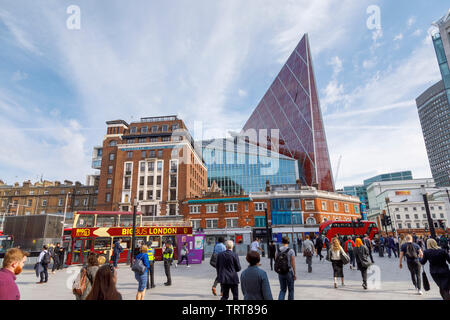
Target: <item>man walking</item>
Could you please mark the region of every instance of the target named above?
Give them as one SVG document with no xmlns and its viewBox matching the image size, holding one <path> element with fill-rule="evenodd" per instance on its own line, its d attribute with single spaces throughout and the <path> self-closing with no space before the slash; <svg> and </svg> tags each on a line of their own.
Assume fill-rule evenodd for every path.
<svg viewBox="0 0 450 320">
<path fill-rule="evenodd" d="M 276 249 L 275 245 L 273 240 L 271 240 L 268 249 L 268 257 L 270 260 L 270 265 L 272 272 L 273 270 L 273 260 L 275 259 Z"/>
<path fill-rule="evenodd" d="M 402 268 L 402 262 L 403 256 L 407 256 L 406 257 L 408 268 L 411 274 L 411 278 L 414 285 L 417 290 L 417 295 L 422 295 L 421 286 L 421 265 L 418 259 L 423 257 L 423 253 L 418 244 L 414 243 L 412 235 L 406 235 L 406 243 L 402 244 L 400 255 L 400 262 L 399 267 Z"/>
<path fill-rule="evenodd" d="M 60 263 L 61 265 L 60 258 L 61 254 L 60 252 L 61 250 L 60 243 L 57 243 L 53 250 L 52 256 L 53 260 L 52 274 L 56 273 L 55 272 L 55 270 L 59 270 L 60 268 Z"/>
<path fill-rule="evenodd" d="M 115 243 L 114 245 L 112 257 L 111 258 L 113 262 L 113 265 L 116 269 L 118 266 L 118 262 L 120 257 L 120 253 L 124 252 L 123 251 L 123 249 L 121 245 L 122 239 L 118 239 Z"/>
<path fill-rule="evenodd" d="M 264 250 L 260 247 L 260 245 L 259 238 L 256 238 L 251 244 L 250 251 L 255 251 L 259 253 L 261 255 Z"/>
<path fill-rule="evenodd" d="M 280 265 L 282 261 L 286 261 L 283 259 L 287 259 L 288 268 L 288 272 L 285 274 L 278 274 L 280 285 L 280 291 L 279 295 L 278 300 L 285 300 L 286 291 L 289 290 L 288 295 L 288 300 L 294 300 L 294 282 L 297 278 L 296 276 L 295 255 L 294 251 L 288 247 L 289 245 L 289 237 L 282 237 L 282 247 L 280 247 L 279 252 L 276 257 L 275 262 L 275 266 Z M 310 247 L 314 248 L 314 247 L 311 241 L 308 241 L 311 243 Z M 305 246 L 306 239 L 303 244 L 303 251 Z"/>
<path fill-rule="evenodd" d="M 216 256 L 216 257 L 222 252 L 226 251 L 226 248 L 224 244 L 224 240 L 223 236 L 218 238 L 218 242 L 215 246 L 213 252 Z M 218 280 L 217 261 L 215 266 L 216 270 L 216 277 L 213 284 L 212 289 L 213 295 L 217 296 L 217 292 L 216 289 L 218 282 L 219 284 Z"/>
<path fill-rule="evenodd" d="M 188 247 L 186 242 L 185 242 L 182 247 L 180 251 L 180 258 L 178 262 L 178 266 L 179 265 L 181 264 L 183 260 L 186 260 L 186 266 L 189 267 L 188 254 L 189 252 Z"/>
<path fill-rule="evenodd" d="M 233 300 L 238 300 L 238 293 L 239 277 L 237 273 L 241 270 L 239 259 L 236 253 L 233 252 L 234 243 L 230 240 L 227 240 L 225 245 L 226 247 L 226 251 L 222 252 L 218 255 L 217 260 L 218 282 L 221 283 L 222 289 L 222 296 L 221 300 L 228 300 L 229 296 L 230 289 L 233 295 Z"/>
<path fill-rule="evenodd" d="M 312 258 L 315 252 L 314 246 L 313 242 L 309 239 L 309 235 L 306 235 L 306 239 L 303 243 L 302 252 L 303 252 L 303 256 L 306 257 L 306 263 L 308 266 L 308 273 L 311 273 L 312 271 Z"/>
<path fill-rule="evenodd" d="M 48 248 L 45 244 L 38 258 L 38 262 L 41 266 L 40 278 L 40 282 L 37 282 L 37 284 L 47 283 L 48 281 L 48 265 L 50 262 L 50 253 L 48 252 Z"/>
<path fill-rule="evenodd" d="M 317 255 L 319 256 L 320 260 L 320 262 L 323 258 L 322 254 L 321 253 L 323 246 L 323 241 L 321 236 L 318 236 L 316 240 L 315 247 L 316 247 Z"/>
<path fill-rule="evenodd" d="M 327 255 L 328 256 L 329 251 L 330 247 L 330 243 L 328 238 L 326 237 L 325 236 L 324 241 L 326 247 Z"/>
<path fill-rule="evenodd" d="M 385 240 L 382 235 L 380 235 L 379 242 L 379 255 L 380 257 L 384 257 L 384 250 Z"/>
<path fill-rule="evenodd" d="M 0 300 L 20 300 L 20 292 L 16 283 L 16 276 L 21 273 L 29 253 L 25 252 L 20 249 L 16 248 L 10 248 L 5 254 L 3 261 L 3 266 L 0 270 Z"/>
<path fill-rule="evenodd" d="M 368 248 L 369 252 L 369 256 L 373 265 L 374 262 L 372 254 L 372 244 L 367 234 L 365 234 L 364 237 L 364 245 Z"/>
<path fill-rule="evenodd" d="M 395 244 L 394 240 L 392 236 L 389 236 L 387 240 L 388 252 L 388 257 L 391 258 L 391 252 L 393 251 L 395 258 L 397 258 L 397 252 L 396 254 Z"/>
<path fill-rule="evenodd" d="M 167 278 L 167 282 L 163 284 L 166 286 L 170 286 L 172 285 L 170 267 L 172 263 L 173 257 L 173 249 L 170 241 L 169 241 L 165 243 L 165 249 L 163 253 L 163 257 L 165 274 Z"/>
</svg>

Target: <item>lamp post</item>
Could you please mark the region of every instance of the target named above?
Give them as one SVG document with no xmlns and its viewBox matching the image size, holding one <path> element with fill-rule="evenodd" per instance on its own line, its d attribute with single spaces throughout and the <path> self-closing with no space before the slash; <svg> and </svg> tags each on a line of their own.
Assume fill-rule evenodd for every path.
<svg viewBox="0 0 450 320">
<path fill-rule="evenodd" d="M 134 264 L 133 263 L 134 256 L 135 240 L 136 221 L 137 206 L 138 204 L 137 198 L 134 199 L 133 208 L 133 215 L 132 234 L 132 241 L 130 251 L 130 265 Z"/>
<path fill-rule="evenodd" d="M 266 233 L 267 251 L 269 247 L 269 225 L 268 216 L 267 207 L 265 207 L 265 211 L 266 227 Z"/>
<path fill-rule="evenodd" d="M 293 216 L 293 212 L 291 209 L 291 218 L 292 234 L 293 250 L 294 250 L 295 256 L 297 256 L 296 239 L 294 237 L 294 231 Z"/>
<path fill-rule="evenodd" d="M 68 202 L 68 198 L 70 194 L 70 193 L 69 191 L 66 195 L 65 203 L 64 216 L 62 224 L 62 228 L 61 237 L 62 238 L 64 234 L 64 228 L 66 217 L 67 208 Z"/>
<path fill-rule="evenodd" d="M 393 234 L 394 237 L 394 232 L 395 230 L 393 226 L 393 222 L 390 214 L 389 205 L 390 201 L 389 197 L 385 197 L 385 200 L 388 212 L 389 219 L 391 223 L 390 226 L 391 226 L 391 230 Z"/>
<path fill-rule="evenodd" d="M 421 185 L 421 191 L 423 198 L 425 206 L 427 217 L 428 222 L 431 236 L 434 239 L 436 239 L 436 235 L 434 225 L 432 220 L 429 206 L 428 202 L 427 193 L 424 185 Z"/>
</svg>

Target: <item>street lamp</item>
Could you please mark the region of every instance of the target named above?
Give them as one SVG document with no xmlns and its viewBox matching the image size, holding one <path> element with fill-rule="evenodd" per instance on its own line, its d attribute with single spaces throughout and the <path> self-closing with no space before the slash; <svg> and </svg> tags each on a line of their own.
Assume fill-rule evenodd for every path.
<svg viewBox="0 0 450 320">
<path fill-rule="evenodd" d="M 389 197 L 385 197 L 385 200 L 388 212 L 389 219 L 391 223 L 390 226 L 391 226 L 391 230 L 393 234 L 394 237 L 394 231 L 392 219 L 390 214 L 389 205 L 390 201 Z M 387 230 L 387 227 L 386 228 Z"/>
<path fill-rule="evenodd" d="M 133 209 L 133 215 L 132 234 L 132 241 L 130 251 L 130 265 L 134 264 L 133 263 L 134 253 L 135 243 L 135 239 L 136 221 L 136 215 L 137 207 L 138 203 L 137 198 L 134 198 Z"/>
<path fill-rule="evenodd" d="M 424 185 L 421 185 L 421 192 L 425 206 L 427 217 L 428 222 L 431 236 L 434 239 L 436 239 L 436 235 L 434 225 L 432 220 L 429 206 L 428 202 L 427 193 Z"/>
<path fill-rule="evenodd" d="M 70 193 L 69 191 L 66 195 L 65 203 L 64 216 L 62 224 L 62 228 L 61 237 L 62 238 L 64 234 L 64 228 L 66 217 L 67 208 L 68 202 L 68 198 L 70 194 Z"/>
<path fill-rule="evenodd" d="M 294 231 L 293 216 L 293 212 L 291 209 L 291 221 L 292 231 L 292 235 L 293 249 L 295 253 L 295 256 L 297 256 L 296 239 L 294 239 Z"/>
</svg>

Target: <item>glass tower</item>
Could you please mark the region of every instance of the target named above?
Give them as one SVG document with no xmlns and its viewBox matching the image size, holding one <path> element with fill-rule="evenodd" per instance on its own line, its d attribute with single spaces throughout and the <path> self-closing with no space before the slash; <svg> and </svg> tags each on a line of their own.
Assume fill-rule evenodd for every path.
<svg viewBox="0 0 450 320">
<path fill-rule="evenodd" d="M 266 180 L 272 185 L 279 184 L 295 184 L 298 177 L 298 169 L 297 160 L 285 156 L 255 145 L 246 142 L 240 139 L 235 138 L 231 139 L 224 139 L 206 140 L 201 142 L 202 148 L 202 155 L 207 167 L 207 179 L 209 188 L 215 180 L 225 195 L 232 195 L 247 194 L 254 192 L 264 191 L 266 186 Z"/>
<path fill-rule="evenodd" d="M 243 130 L 244 134 L 250 130 L 279 129 L 279 140 L 275 142 L 279 148 L 279 152 L 287 156 L 298 160 L 299 173 L 302 183 L 310 186 L 316 184 L 320 190 L 334 191 L 334 185 L 326 140 L 313 69 L 309 44 L 308 35 L 305 34 L 256 108 L 244 126 Z"/>
</svg>

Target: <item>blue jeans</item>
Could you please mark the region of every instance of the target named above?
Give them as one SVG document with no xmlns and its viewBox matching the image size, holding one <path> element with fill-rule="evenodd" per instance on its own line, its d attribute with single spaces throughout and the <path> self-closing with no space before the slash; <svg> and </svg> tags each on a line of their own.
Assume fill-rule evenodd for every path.
<svg viewBox="0 0 450 320">
<path fill-rule="evenodd" d="M 288 300 L 294 300 L 294 284 L 293 273 L 294 272 L 290 271 L 288 273 L 284 275 L 278 274 L 280 285 L 280 291 L 279 295 L 278 300 L 284 300 L 287 289 L 289 290 L 288 296 Z"/>
</svg>

